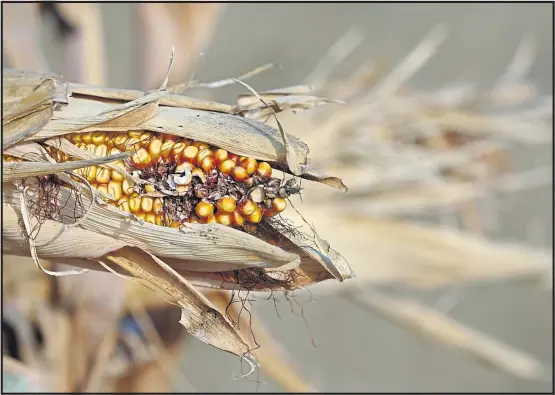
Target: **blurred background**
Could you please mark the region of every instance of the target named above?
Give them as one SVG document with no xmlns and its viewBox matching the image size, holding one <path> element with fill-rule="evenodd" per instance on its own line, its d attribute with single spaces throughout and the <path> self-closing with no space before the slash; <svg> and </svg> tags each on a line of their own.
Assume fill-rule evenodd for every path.
<svg viewBox="0 0 555 395">
<path fill-rule="evenodd" d="M 239 76 L 270 61 L 281 65 L 247 79 L 257 92 L 314 83 L 316 96 L 346 101 L 295 114 L 285 113 L 278 115 L 286 130 L 309 143 L 314 163 L 344 180 L 351 189 L 347 196 L 318 186 L 308 187 L 300 209 L 326 240 L 348 260 L 358 277 L 347 282 L 317 285 L 311 292 L 296 291 L 294 306 L 278 296 L 277 311 L 272 300 L 257 300 L 253 316 L 268 336 L 262 344 L 269 354 L 257 379 L 234 379 L 241 372 L 240 360 L 185 335 L 176 324 L 175 311 L 138 291 L 163 341 L 150 346 L 169 349 L 169 354 L 150 354 L 128 366 L 129 357 L 121 357 L 119 390 L 150 390 L 218 392 L 256 392 L 306 390 L 347 392 L 486 391 L 534 392 L 553 391 L 552 208 L 552 178 L 553 10 L 551 4 L 276 4 L 181 5 L 105 3 L 41 8 L 36 4 L 8 4 L 3 6 L 3 66 L 59 73 L 72 81 L 119 88 L 156 89 L 163 80 L 173 44 L 176 52 L 169 85 L 195 80 L 205 82 Z M 3 324 L 22 321 L 39 302 L 52 299 L 52 283 L 47 283 L 42 291 L 7 288 L 5 279 Z M 232 104 L 247 90 L 239 84 L 215 89 L 193 88 L 183 94 Z M 25 258 L 9 257 L 3 260 L 14 284 L 32 274 L 18 274 L 22 267 L 37 269 Z M 90 292 L 96 308 L 107 308 L 106 294 Z M 94 273 L 100 280 L 124 288 L 123 281 L 107 274 Z M 14 372 L 32 365 L 20 351 Z M 58 295 L 77 285 L 56 284 Z M 159 309 L 168 310 L 164 319 L 155 318 Z M 121 332 L 129 329 L 124 313 Z M 133 297 L 118 295 L 124 304 Z M 85 280 L 62 278 L 59 283 Z M 10 385 L 24 385 L 15 377 Z M 4 333 L 4 355 L 9 337 Z M 149 374 L 149 364 L 159 369 Z"/>
</svg>

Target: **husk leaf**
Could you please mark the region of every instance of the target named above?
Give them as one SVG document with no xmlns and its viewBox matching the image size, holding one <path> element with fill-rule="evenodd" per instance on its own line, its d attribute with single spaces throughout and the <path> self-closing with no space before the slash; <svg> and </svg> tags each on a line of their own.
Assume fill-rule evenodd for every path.
<svg viewBox="0 0 555 395">
<path fill-rule="evenodd" d="M 240 355 L 246 355 L 249 351 L 249 347 L 223 315 L 216 310 L 211 303 L 186 280 L 160 259 L 139 249 L 129 247 L 108 254 L 100 260 L 114 263 L 121 267 L 134 276 L 162 291 L 174 299 L 183 308 L 180 322 L 193 336 L 206 343 L 225 351 Z"/>
</svg>

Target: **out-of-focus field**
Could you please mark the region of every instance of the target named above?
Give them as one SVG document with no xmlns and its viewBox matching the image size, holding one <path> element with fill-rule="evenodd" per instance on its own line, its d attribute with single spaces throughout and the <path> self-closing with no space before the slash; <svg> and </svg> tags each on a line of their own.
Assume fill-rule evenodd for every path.
<svg viewBox="0 0 555 395">
<path fill-rule="evenodd" d="M 249 84 L 259 91 L 302 83 L 335 41 L 355 24 L 365 31 L 365 39 L 355 53 L 343 62 L 334 76 L 346 77 L 366 60 L 384 58 L 392 66 L 408 54 L 436 23 L 443 22 L 450 33 L 439 51 L 411 81 L 411 87 L 427 89 L 462 80 L 484 85 L 491 84 L 503 71 L 525 34 L 532 34 L 537 44 L 536 58 L 529 77 L 544 95 L 552 94 L 553 75 L 552 5 L 544 4 L 234 4 L 228 6 L 209 49 L 199 60 L 195 79 L 208 81 L 235 76 L 264 63 L 276 62 L 283 66 L 249 79 Z M 524 380 L 486 365 L 464 353 L 423 338 L 384 319 L 354 301 L 336 284 L 337 292 L 317 287 L 311 300 L 309 293 L 297 292 L 306 322 L 294 314 L 286 301 L 279 301 L 279 318 L 271 300 L 256 303 L 255 315 L 287 351 L 300 375 L 319 391 L 403 391 L 495 391 L 552 391 L 552 379 Z M 410 291 L 401 286 L 386 289 L 392 295 L 414 298 L 439 308 L 449 297 L 457 301 L 449 313 L 453 318 L 534 356 L 551 369 L 553 356 L 552 293 L 547 287 L 517 279 L 420 292 Z M 504 199 L 496 214 L 496 224 L 486 232 L 490 238 L 509 242 L 516 241 L 552 251 L 552 197 L 551 184 L 530 191 L 516 192 Z M 135 35 L 136 11 L 133 4 L 103 4 L 108 86 L 133 88 L 138 82 L 134 58 L 141 44 Z M 238 358 L 220 352 L 191 338 L 187 342 L 182 361 L 182 372 L 196 389 L 204 392 L 221 391 L 229 392 L 256 391 L 258 383 L 234 379 L 229 375 L 240 371 Z M 552 163 L 551 145 L 514 151 L 514 162 L 525 168 Z M 232 103 L 238 93 L 245 93 L 245 89 L 236 85 L 216 90 L 187 93 L 201 97 Z M 321 234 L 351 262 L 355 271 L 363 264 L 355 251 L 341 249 L 341 241 L 334 243 L 334 233 L 344 233 L 344 229 L 317 228 Z M 52 51 L 47 55 L 55 72 L 61 64 L 53 37 L 44 37 Z M 263 392 L 283 389 L 262 372 L 258 389 Z M 326 158 L 327 152 L 312 151 L 313 159 Z M 329 205 L 341 204 L 340 196 Z M 182 389 L 176 379 L 175 390 Z"/>
</svg>

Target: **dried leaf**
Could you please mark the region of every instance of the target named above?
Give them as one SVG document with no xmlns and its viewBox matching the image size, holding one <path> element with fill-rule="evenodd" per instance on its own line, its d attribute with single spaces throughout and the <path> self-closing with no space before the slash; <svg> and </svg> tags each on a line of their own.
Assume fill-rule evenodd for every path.
<svg viewBox="0 0 555 395">
<path fill-rule="evenodd" d="M 47 163 L 25 162 L 11 162 L 3 163 L 3 183 L 11 182 L 15 180 L 31 177 L 35 177 L 65 172 L 94 165 L 99 165 L 120 160 L 125 159 L 131 156 L 131 153 L 127 152 L 117 154 L 89 160 L 70 161 L 61 163 Z"/>
<path fill-rule="evenodd" d="M 297 255 L 271 245 L 246 233 L 218 224 L 207 225 L 189 224 L 181 230 L 153 225 L 139 220 L 132 215 L 104 203 L 95 202 L 91 206 L 91 200 L 87 193 L 80 196 L 84 207 L 91 207 L 87 216 L 80 224 L 83 229 L 113 239 L 112 243 L 107 242 L 106 246 L 112 245 L 116 242 L 139 247 L 160 257 L 177 258 L 185 264 L 192 263 L 189 270 L 195 270 L 199 263 L 207 263 L 201 266 L 204 271 L 222 271 L 253 267 L 277 267 L 285 265 L 298 266 L 300 261 Z M 5 214 L 10 216 L 10 222 L 3 223 L 6 246 L 10 243 L 20 244 L 26 242 L 20 233 L 17 214 L 20 209 L 19 191 L 6 184 L 3 189 L 3 199 Z M 57 197 L 61 215 L 67 218 L 81 217 L 85 211 L 76 204 L 74 194 L 62 187 Z M 67 247 L 59 253 L 59 257 L 87 258 L 100 256 L 97 252 L 78 249 L 71 253 L 71 248 Z M 54 221 L 45 221 L 58 229 L 46 233 L 45 237 L 73 237 L 75 227 L 69 231 L 63 231 L 62 224 L 56 226 Z M 28 193 L 31 198 L 36 192 L 36 188 L 30 187 Z M 45 248 L 54 251 L 54 242 L 49 242 Z M 44 254 L 40 247 L 36 247 L 40 255 Z M 65 239 L 66 243 L 71 239 Z"/>
<path fill-rule="evenodd" d="M 191 286 L 191 284 L 161 260 L 152 255 L 135 248 L 125 248 L 108 254 L 100 260 L 114 263 L 121 267 L 134 276 L 152 285 L 177 301 L 182 308 L 182 316 L 180 322 L 184 325 L 188 332 L 200 340 L 217 348 L 245 357 L 249 352 L 249 347 L 222 314 L 218 312 L 208 300 Z"/>
</svg>

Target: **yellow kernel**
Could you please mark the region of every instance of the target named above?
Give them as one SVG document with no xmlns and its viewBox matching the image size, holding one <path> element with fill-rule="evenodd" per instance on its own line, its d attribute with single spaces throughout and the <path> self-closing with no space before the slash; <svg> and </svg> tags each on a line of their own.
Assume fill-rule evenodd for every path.
<svg viewBox="0 0 555 395">
<path fill-rule="evenodd" d="M 260 162 L 256 171 L 259 175 L 266 177 L 271 177 L 272 173 L 272 169 L 270 165 L 266 162 Z"/>
<path fill-rule="evenodd" d="M 136 196 L 129 198 L 129 205 L 131 212 L 135 213 L 139 212 L 139 211 L 141 207 L 141 197 L 137 196 Z"/>
<path fill-rule="evenodd" d="M 256 171 L 258 166 L 257 161 L 253 158 L 244 158 L 240 163 L 243 168 L 247 171 L 248 175 L 250 175 Z"/>
<path fill-rule="evenodd" d="M 119 150 L 124 151 L 126 150 L 126 144 L 129 138 L 126 134 L 121 133 L 114 137 L 113 142 L 114 144 Z"/>
<path fill-rule="evenodd" d="M 147 222 L 152 224 L 156 224 L 156 215 L 152 213 L 147 213 L 145 217 L 145 222 Z"/>
<path fill-rule="evenodd" d="M 111 171 L 110 169 L 104 168 L 98 168 L 96 176 L 96 181 L 100 184 L 106 184 L 110 181 Z"/>
<path fill-rule="evenodd" d="M 96 178 L 97 170 L 97 166 L 94 166 L 94 165 L 87 168 L 86 169 L 85 177 L 89 182 L 93 181 L 94 182 Z"/>
<path fill-rule="evenodd" d="M 200 218 L 198 222 L 201 224 L 213 224 L 218 223 L 216 216 L 212 215 L 211 216 L 205 217 Z"/>
<path fill-rule="evenodd" d="M 226 175 L 228 175 L 231 173 L 235 166 L 235 162 L 233 160 L 229 159 L 227 159 L 219 164 L 218 169 L 220 172 Z"/>
<path fill-rule="evenodd" d="M 127 212 L 131 212 L 129 204 L 128 197 L 124 196 L 126 197 L 123 197 L 117 201 L 117 206 L 122 210 Z"/>
<path fill-rule="evenodd" d="M 155 198 L 153 202 L 153 212 L 156 214 L 158 214 L 162 212 L 163 208 L 163 202 L 161 198 Z"/>
<path fill-rule="evenodd" d="M 98 192 L 100 192 L 107 195 L 109 193 L 108 190 L 107 186 L 105 185 L 98 185 L 96 188 Z"/>
<path fill-rule="evenodd" d="M 200 164 L 204 158 L 211 156 L 213 156 L 213 152 L 209 149 L 208 148 L 204 148 L 200 150 L 199 150 L 196 158 L 197 162 L 198 163 Z"/>
<path fill-rule="evenodd" d="M 221 164 L 219 163 L 223 162 L 228 159 L 228 152 L 225 150 L 221 149 L 217 149 L 214 154 L 214 159 L 215 157 L 216 164 Z"/>
<path fill-rule="evenodd" d="M 150 141 L 149 148 L 149 153 L 151 157 L 153 163 L 156 163 L 160 157 L 162 145 L 163 145 L 162 140 L 158 138 L 155 138 Z"/>
<path fill-rule="evenodd" d="M 236 207 L 236 203 L 234 199 L 229 196 L 223 196 L 217 203 L 217 207 L 219 211 L 230 213 L 234 212 L 234 211 Z"/>
<path fill-rule="evenodd" d="M 135 212 L 135 216 L 144 221 L 145 221 L 146 217 L 146 213 L 140 212 L 136 213 Z"/>
<path fill-rule="evenodd" d="M 88 132 L 89 133 L 82 133 L 81 136 L 81 141 L 85 144 L 90 144 L 92 141 L 92 133 Z"/>
<path fill-rule="evenodd" d="M 237 167 L 234 167 L 231 173 L 231 175 L 235 181 L 239 182 L 243 182 L 247 180 L 248 178 L 248 174 L 246 169 L 240 166 L 235 166 Z"/>
<path fill-rule="evenodd" d="M 208 217 L 212 215 L 214 211 L 214 206 L 210 203 L 203 201 L 201 201 L 196 205 L 195 210 L 196 213 L 199 217 L 204 218 Z"/>
<path fill-rule="evenodd" d="M 122 197 L 122 184 L 118 182 L 114 181 L 110 181 L 108 184 L 108 189 L 109 193 L 113 196 L 116 201 L 120 200 Z"/>
<path fill-rule="evenodd" d="M 94 154 L 96 150 L 96 146 L 94 144 L 90 143 L 86 145 L 86 150 Z"/>
<path fill-rule="evenodd" d="M 188 222 L 191 223 L 199 223 L 200 219 L 197 215 L 193 214 L 192 213 L 188 219 Z"/>
<path fill-rule="evenodd" d="M 187 148 L 185 144 L 181 142 L 178 142 L 173 146 L 171 154 L 171 158 L 170 158 L 173 162 L 180 163 L 181 161 L 182 154 L 186 148 Z"/>
<path fill-rule="evenodd" d="M 141 136 L 143 132 L 141 131 L 128 131 L 128 136 L 131 138 L 137 138 L 137 139 Z"/>
<path fill-rule="evenodd" d="M 91 142 L 96 145 L 99 145 L 105 143 L 107 134 L 106 132 L 96 131 L 97 132 L 93 132 L 91 136 Z"/>
<path fill-rule="evenodd" d="M 175 190 L 180 193 L 183 193 L 189 191 L 190 187 L 189 185 L 176 185 Z"/>
<path fill-rule="evenodd" d="M 272 204 L 271 206 L 273 211 L 274 211 L 277 213 L 279 213 L 283 211 L 287 206 L 287 202 L 286 200 L 282 198 L 277 197 L 272 200 Z"/>
<path fill-rule="evenodd" d="M 170 156 L 172 152 L 173 148 L 175 144 L 175 141 L 171 140 L 165 140 L 160 149 L 160 157 L 164 160 L 166 160 L 170 159 Z"/>
<path fill-rule="evenodd" d="M 139 148 L 134 154 L 131 159 L 133 165 L 137 167 L 138 168 L 145 168 L 149 166 L 151 161 L 151 158 L 149 153 L 143 148 Z"/>
<path fill-rule="evenodd" d="M 113 181 L 122 182 L 123 182 L 125 178 L 124 174 L 116 170 L 111 170 L 111 178 Z"/>
<path fill-rule="evenodd" d="M 195 163 L 195 160 L 197 155 L 199 151 L 198 147 L 192 146 L 192 145 L 187 147 L 183 150 L 182 159 L 192 163 Z"/>
<path fill-rule="evenodd" d="M 145 192 L 148 193 L 152 193 L 156 192 L 156 191 L 155 187 L 151 184 L 145 184 Z"/>
<path fill-rule="evenodd" d="M 153 207 L 153 199 L 152 197 L 144 196 L 141 201 L 141 208 L 145 213 L 149 213 L 152 211 Z"/>
<path fill-rule="evenodd" d="M 230 214 L 228 213 L 223 212 L 221 213 L 217 213 L 215 216 L 217 222 L 223 225 L 230 226 L 232 225 L 232 219 Z"/>
<path fill-rule="evenodd" d="M 255 211 L 249 215 L 247 217 L 247 221 L 249 221 L 251 223 L 259 223 L 262 219 L 262 213 L 259 207 L 256 207 Z"/>
<path fill-rule="evenodd" d="M 132 137 L 125 142 L 125 151 L 133 150 L 137 151 L 141 149 L 141 143 L 140 143 L 138 138 Z"/>
<path fill-rule="evenodd" d="M 244 223 L 244 219 L 243 217 L 237 210 L 232 213 L 231 212 L 231 217 L 232 225 L 236 227 L 241 227 Z"/>
<path fill-rule="evenodd" d="M 191 144 L 192 145 L 196 147 L 200 150 L 209 148 L 209 146 L 208 144 L 196 141 Z"/>
<path fill-rule="evenodd" d="M 207 173 L 211 172 L 215 167 L 215 162 L 213 157 L 209 156 L 204 158 L 203 159 L 200 163 L 201 168 Z"/>
<path fill-rule="evenodd" d="M 152 133 L 150 132 L 143 132 L 138 138 L 139 141 L 142 147 L 147 147 L 152 139 Z"/>
<path fill-rule="evenodd" d="M 254 211 L 255 212 L 257 207 L 253 201 L 246 199 L 241 201 L 240 201 L 237 207 L 240 213 L 245 216 L 251 215 Z"/>
<path fill-rule="evenodd" d="M 155 224 L 160 226 L 161 224 L 162 226 L 163 219 L 162 221 L 162 216 L 160 215 L 156 215 L 155 218 Z"/>
<path fill-rule="evenodd" d="M 133 180 L 129 178 L 125 178 L 122 183 L 122 188 L 123 192 L 127 195 L 132 195 L 134 192 L 135 183 Z"/>
<path fill-rule="evenodd" d="M 164 142 L 169 141 L 171 141 L 175 142 L 180 139 L 178 138 L 180 137 L 170 134 L 162 134 L 162 136 L 164 140 Z"/>
<path fill-rule="evenodd" d="M 94 152 L 96 156 L 102 157 L 107 156 L 108 150 L 107 145 L 105 144 L 100 144 L 98 145 L 97 145 Z"/>
<path fill-rule="evenodd" d="M 73 133 L 69 135 L 68 138 L 72 143 L 76 145 L 78 143 L 82 142 L 81 135 L 77 133 Z"/>
</svg>

